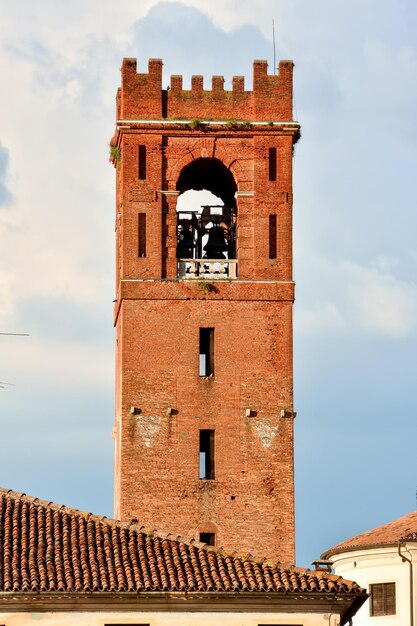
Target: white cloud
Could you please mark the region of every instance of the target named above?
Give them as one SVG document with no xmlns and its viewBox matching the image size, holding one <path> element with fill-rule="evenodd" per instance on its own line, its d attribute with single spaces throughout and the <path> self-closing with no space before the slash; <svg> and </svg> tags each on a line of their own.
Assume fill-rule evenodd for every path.
<svg viewBox="0 0 417 626">
<path fill-rule="evenodd" d="M 415 333 L 417 325 L 417 284 L 401 280 L 377 265 L 367 268 L 351 262 L 343 262 L 342 268 L 348 279 L 347 289 L 348 299 L 351 303 L 353 316 L 356 320 L 359 327 L 366 332 L 377 333 L 398 338 L 406 337 Z"/>
<path fill-rule="evenodd" d="M 8 166 L 9 154 L 7 149 L 0 143 L 0 208 L 5 205 L 9 205 L 12 201 L 12 197 L 9 191 L 8 186 Z"/>
<path fill-rule="evenodd" d="M 0 327 L 5 325 L 13 320 L 13 315 L 15 311 L 15 306 L 12 281 L 10 276 L 4 275 L 0 277 L 0 300 L 1 304 L 0 311 Z"/>
<path fill-rule="evenodd" d="M 296 332 L 301 332 L 305 334 L 314 334 L 331 333 L 344 331 L 346 327 L 346 321 L 342 313 L 334 303 L 326 302 L 318 305 L 313 308 L 296 310 Z"/>
<path fill-rule="evenodd" d="M 305 334 L 362 334 L 391 337 L 399 339 L 415 335 L 417 328 L 417 284 L 397 277 L 393 272 L 398 263 L 397 259 L 383 257 L 367 266 L 350 261 L 342 260 L 336 263 L 323 259 L 312 263 L 319 271 L 321 287 L 316 290 L 314 299 L 305 307 L 302 303 L 296 311 L 297 330 Z"/>
<path fill-rule="evenodd" d="M 86 390 L 90 388 L 103 389 L 111 389 L 113 385 L 113 355 L 108 351 L 107 346 L 96 345 L 93 351 L 90 342 L 79 341 L 65 342 L 59 339 L 55 340 L 32 333 L 29 337 L 7 337 L 9 346 L 14 348 L 10 350 L 7 367 L 7 379 L 17 384 L 19 388 L 24 388 L 28 384 L 45 388 L 49 386 L 56 390 Z M 2 372 L 3 379 L 6 373 Z M 7 344 L 4 339 L 3 345 Z"/>
</svg>

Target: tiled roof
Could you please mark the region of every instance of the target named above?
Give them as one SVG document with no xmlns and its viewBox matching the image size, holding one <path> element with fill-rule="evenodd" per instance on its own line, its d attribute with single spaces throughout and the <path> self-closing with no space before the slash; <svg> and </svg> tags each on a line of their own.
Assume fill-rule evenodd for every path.
<svg viewBox="0 0 417 626">
<path fill-rule="evenodd" d="M 194 541 L 185 541 L 178 537 L 147 531 L 136 524 L 123 523 L 43 501 L 0 488 L 0 592 L 129 592 L 158 591 L 239 592 L 328 593 L 364 594 L 357 584 L 325 572 L 318 572 L 262 561 L 256 561 L 249 556 L 238 556 Z"/>
<path fill-rule="evenodd" d="M 394 544 L 405 538 L 409 540 L 417 540 L 417 510 L 411 513 L 389 523 L 380 526 L 342 542 L 324 552 L 322 556 L 326 558 L 334 554 L 359 548 Z"/>
</svg>

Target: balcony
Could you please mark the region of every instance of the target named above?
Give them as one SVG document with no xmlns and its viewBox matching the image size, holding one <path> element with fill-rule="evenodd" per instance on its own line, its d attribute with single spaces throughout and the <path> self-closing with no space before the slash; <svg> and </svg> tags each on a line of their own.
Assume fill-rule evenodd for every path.
<svg viewBox="0 0 417 626">
<path fill-rule="evenodd" d="M 178 280 L 219 280 L 224 279 L 229 280 L 233 280 L 237 279 L 237 259 L 177 259 L 178 275 Z"/>
</svg>

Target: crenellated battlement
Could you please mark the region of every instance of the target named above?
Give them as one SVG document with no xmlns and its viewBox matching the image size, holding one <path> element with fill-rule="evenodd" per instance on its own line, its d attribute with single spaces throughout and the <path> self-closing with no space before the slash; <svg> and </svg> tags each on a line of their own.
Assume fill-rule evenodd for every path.
<svg viewBox="0 0 417 626">
<path fill-rule="evenodd" d="M 268 75 L 268 62 L 264 60 L 255 60 L 253 64 L 253 91 L 245 91 L 244 76 L 235 76 L 232 80 L 232 91 L 224 90 L 224 76 L 212 76 L 211 90 L 204 90 L 204 78 L 200 75 L 191 76 L 191 90 L 183 90 L 183 78 L 180 74 L 171 76 L 170 87 L 164 90 L 162 86 L 162 59 L 149 59 L 148 73 L 137 73 L 137 59 L 124 58 L 122 68 L 122 86 L 117 95 L 117 109 L 118 119 L 129 120 L 198 118 L 199 119 L 212 119 L 260 121 L 292 121 L 292 87 L 293 61 L 279 61 L 278 75 Z"/>
</svg>

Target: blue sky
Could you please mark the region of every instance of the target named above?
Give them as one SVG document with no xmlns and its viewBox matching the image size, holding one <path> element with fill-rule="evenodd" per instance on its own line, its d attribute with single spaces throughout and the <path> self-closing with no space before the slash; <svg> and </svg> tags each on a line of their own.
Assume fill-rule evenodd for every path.
<svg viewBox="0 0 417 626">
<path fill-rule="evenodd" d="M 0 390 L 0 415 L 3 445 L 0 460 L 0 485 L 101 514 L 112 515 L 113 328 L 114 169 L 107 163 L 108 141 L 114 131 L 114 97 L 120 81 L 119 70 L 123 56 L 137 57 L 139 70 L 145 71 L 148 57 L 163 57 L 166 85 L 170 74 L 184 74 L 186 87 L 192 74 L 205 74 L 207 88 L 212 74 L 224 74 L 227 88 L 233 75 L 245 74 L 250 86 L 253 58 L 267 58 L 272 73 L 271 23 L 275 20 L 277 58 L 295 60 L 295 113 L 302 125 L 302 139 L 296 147 L 294 225 L 296 294 L 295 331 L 296 476 L 298 564 L 307 565 L 326 548 L 345 538 L 410 512 L 416 507 L 417 466 L 416 456 L 417 254 L 416 248 L 417 94 L 417 6 L 410 0 L 316 0 L 260 0 L 256 6 L 248 0 L 190 0 L 185 3 L 121 0 L 117 4 L 88 0 L 66 3 L 53 0 L 0 0 L 0 67 L 3 84 L 0 119 L 0 332 L 29 332 L 31 337 L 0 337 L 0 380 L 15 384 Z"/>
</svg>

